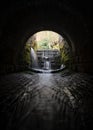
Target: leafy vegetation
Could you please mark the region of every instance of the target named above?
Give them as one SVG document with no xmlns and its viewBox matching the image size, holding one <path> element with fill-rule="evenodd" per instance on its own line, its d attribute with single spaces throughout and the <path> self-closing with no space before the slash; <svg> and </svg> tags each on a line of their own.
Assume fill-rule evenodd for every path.
<svg viewBox="0 0 93 130">
<path fill-rule="evenodd" d="M 50 42 L 46 39 L 44 39 L 42 40 L 38 42 L 37 41 L 38 47 L 38 49 L 50 49 L 49 46 L 48 42 L 49 43 Z"/>
<path fill-rule="evenodd" d="M 64 64 L 68 67 L 69 67 L 72 61 L 72 56 L 71 49 L 69 45 L 66 40 L 63 40 L 63 44 L 64 45 L 60 46 L 61 60 L 61 63 Z"/>
<path fill-rule="evenodd" d="M 30 53 L 31 45 L 30 44 L 26 44 L 24 48 L 24 64 L 26 65 L 30 65 L 31 63 L 31 58 Z"/>
</svg>

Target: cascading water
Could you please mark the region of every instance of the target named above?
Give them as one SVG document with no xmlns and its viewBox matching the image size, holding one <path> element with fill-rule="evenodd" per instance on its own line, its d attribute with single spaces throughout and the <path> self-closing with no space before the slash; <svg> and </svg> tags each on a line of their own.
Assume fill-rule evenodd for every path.
<svg viewBox="0 0 93 130">
<path fill-rule="evenodd" d="M 62 64 L 61 67 L 57 69 L 52 69 L 51 59 L 48 54 L 44 53 L 41 55 L 41 59 L 42 60 L 38 61 L 38 53 L 35 52 L 33 48 L 31 48 L 31 68 L 33 71 L 45 73 L 56 72 L 57 72 L 65 68 L 64 64 L 63 66 Z M 40 66 L 40 61 L 42 64 L 42 66 Z M 40 54 L 39 55 L 40 57 Z"/>
<path fill-rule="evenodd" d="M 34 68 L 39 68 L 38 61 L 38 59 L 36 53 L 32 47 L 31 49 L 31 67 Z"/>
<path fill-rule="evenodd" d="M 47 70 L 51 69 L 51 65 L 50 61 L 45 60 L 44 63 L 44 69 L 48 69 Z"/>
</svg>

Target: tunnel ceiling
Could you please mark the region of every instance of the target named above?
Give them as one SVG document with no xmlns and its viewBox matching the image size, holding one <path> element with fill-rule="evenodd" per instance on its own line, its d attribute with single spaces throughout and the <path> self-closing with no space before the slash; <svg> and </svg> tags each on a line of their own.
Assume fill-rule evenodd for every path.
<svg viewBox="0 0 93 130">
<path fill-rule="evenodd" d="M 1 18 L 0 25 L 0 50 L 1 54 L 0 57 L 4 57 L 3 58 L 2 62 L 6 63 L 10 62 L 14 64 L 17 64 L 20 53 L 21 52 L 22 54 L 22 51 L 27 40 L 30 36 L 39 31 L 46 30 L 51 30 L 56 32 L 60 34 L 64 37 L 64 36 L 71 41 L 72 45 L 73 46 L 74 45 L 76 49 L 77 48 L 75 52 L 76 54 L 74 55 L 78 55 L 78 53 L 81 53 L 83 48 L 87 48 L 88 50 L 88 54 L 92 52 L 90 48 L 92 48 L 87 46 L 89 42 L 91 46 L 91 32 L 92 20 L 91 22 L 92 10 L 91 4 L 88 0 L 88 4 L 87 2 L 81 3 L 81 1 L 67 0 L 50 0 L 52 1 L 46 0 L 48 1 L 40 0 L 21 0 L 19 1 L 17 0 L 12 2 L 8 1 L 8 2 L 3 1 L 0 5 L 1 9 L 0 14 Z M 85 52 L 83 55 L 86 56 Z"/>
<path fill-rule="evenodd" d="M 92 13 L 92 7 L 90 1 L 87 2 L 83 1 L 85 2 L 70 0 L 36 0 L 19 0 L 21 1 L 15 0 L 17 1 L 3 1 L 1 5 L 0 3 L 1 9 L 1 26 L 1 33 L 0 31 L 1 35 L 3 31 L 3 27 L 8 26 L 10 27 L 8 28 L 12 28 L 8 25 L 12 23 L 13 24 L 16 19 L 16 27 L 19 24 L 24 23 L 26 27 L 26 21 L 30 21 L 28 20 L 31 19 L 32 23 L 30 23 L 30 24 L 34 23 L 37 24 L 38 22 L 39 24 L 40 22 L 39 27 L 44 28 L 42 27 L 42 23 L 44 24 L 45 22 L 45 26 L 50 24 L 51 27 L 51 25 L 52 23 L 54 27 L 55 26 L 54 24 L 58 25 L 59 27 L 59 22 L 63 23 L 62 22 L 64 21 L 64 23 L 62 24 L 66 24 L 67 27 L 67 23 L 65 23 L 71 19 L 74 20 L 73 16 L 74 18 L 76 15 L 77 19 L 75 21 L 79 20 L 78 21 L 82 22 L 82 19 L 87 20 L 87 24 L 89 20 Z M 64 16 L 66 19 L 67 20 L 63 20 L 62 19 Z M 35 22 L 35 18 L 37 22 L 37 23 L 36 23 Z M 42 19 L 42 17 L 43 17 L 45 18 Z M 33 18 L 34 22 L 32 21 Z M 87 19 L 86 17 L 87 15 Z M 20 22 L 21 19 L 21 23 Z M 51 24 L 50 23 L 51 20 Z M 64 26 L 66 25 L 62 25 Z M 68 13 L 68 16 L 67 15 Z M 40 17 L 41 16 L 41 19 Z M 27 18 L 28 17 L 30 18 Z M 68 20 L 67 18 L 68 17 Z M 85 23 L 86 25 L 86 22 Z"/>
</svg>

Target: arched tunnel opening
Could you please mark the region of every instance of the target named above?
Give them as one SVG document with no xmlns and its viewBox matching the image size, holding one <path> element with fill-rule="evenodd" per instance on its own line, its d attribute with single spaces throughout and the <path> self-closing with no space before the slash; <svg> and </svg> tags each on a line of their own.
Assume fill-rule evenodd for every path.
<svg viewBox="0 0 93 130">
<path fill-rule="evenodd" d="M 71 45 L 69 45 L 67 41 L 62 36 L 55 32 L 51 31 L 41 31 L 39 32 L 38 32 L 33 35 L 28 39 L 24 48 L 24 52 L 23 56 L 24 64 L 27 68 L 27 69 L 31 69 L 37 72 L 56 72 L 60 71 L 67 66 L 69 69 L 72 61 L 72 50 Z M 46 70 L 48 71 L 45 71 Z"/>
<path fill-rule="evenodd" d="M 91 11 L 91 5 L 85 2 L 84 1 L 85 5 L 78 1 L 68 0 L 46 0 L 48 1 L 40 0 L 31 0 L 17 1 L 13 2 L 8 2 L 5 7 L 5 3 L 2 5 L 0 14 L 1 18 L 0 25 L 0 87 L 0 129 L 3 130 L 63 130 L 80 130 L 82 129 L 87 130 L 93 127 L 93 63 L 92 50 L 93 52 L 92 43 L 92 33 L 91 26 L 92 28 Z"/>
</svg>

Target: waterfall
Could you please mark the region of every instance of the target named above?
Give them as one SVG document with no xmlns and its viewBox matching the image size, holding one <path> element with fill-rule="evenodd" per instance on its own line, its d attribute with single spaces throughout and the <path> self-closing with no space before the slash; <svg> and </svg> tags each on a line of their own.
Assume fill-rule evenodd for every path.
<svg viewBox="0 0 93 130">
<path fill-rule="evenodd" d="M 51 69 L 51 65 L 50 61 L 45 60 L 44 63 L 44 69 L 48 69 L 47 70 Z"/>
<path fill-rule="evenodd" d="M 32 47 L 31 50 L 31 67 L 34 68 L 38 68 L 39 67 L 38 62 L 37 54 L 36 53 Z"/>
</svg>

